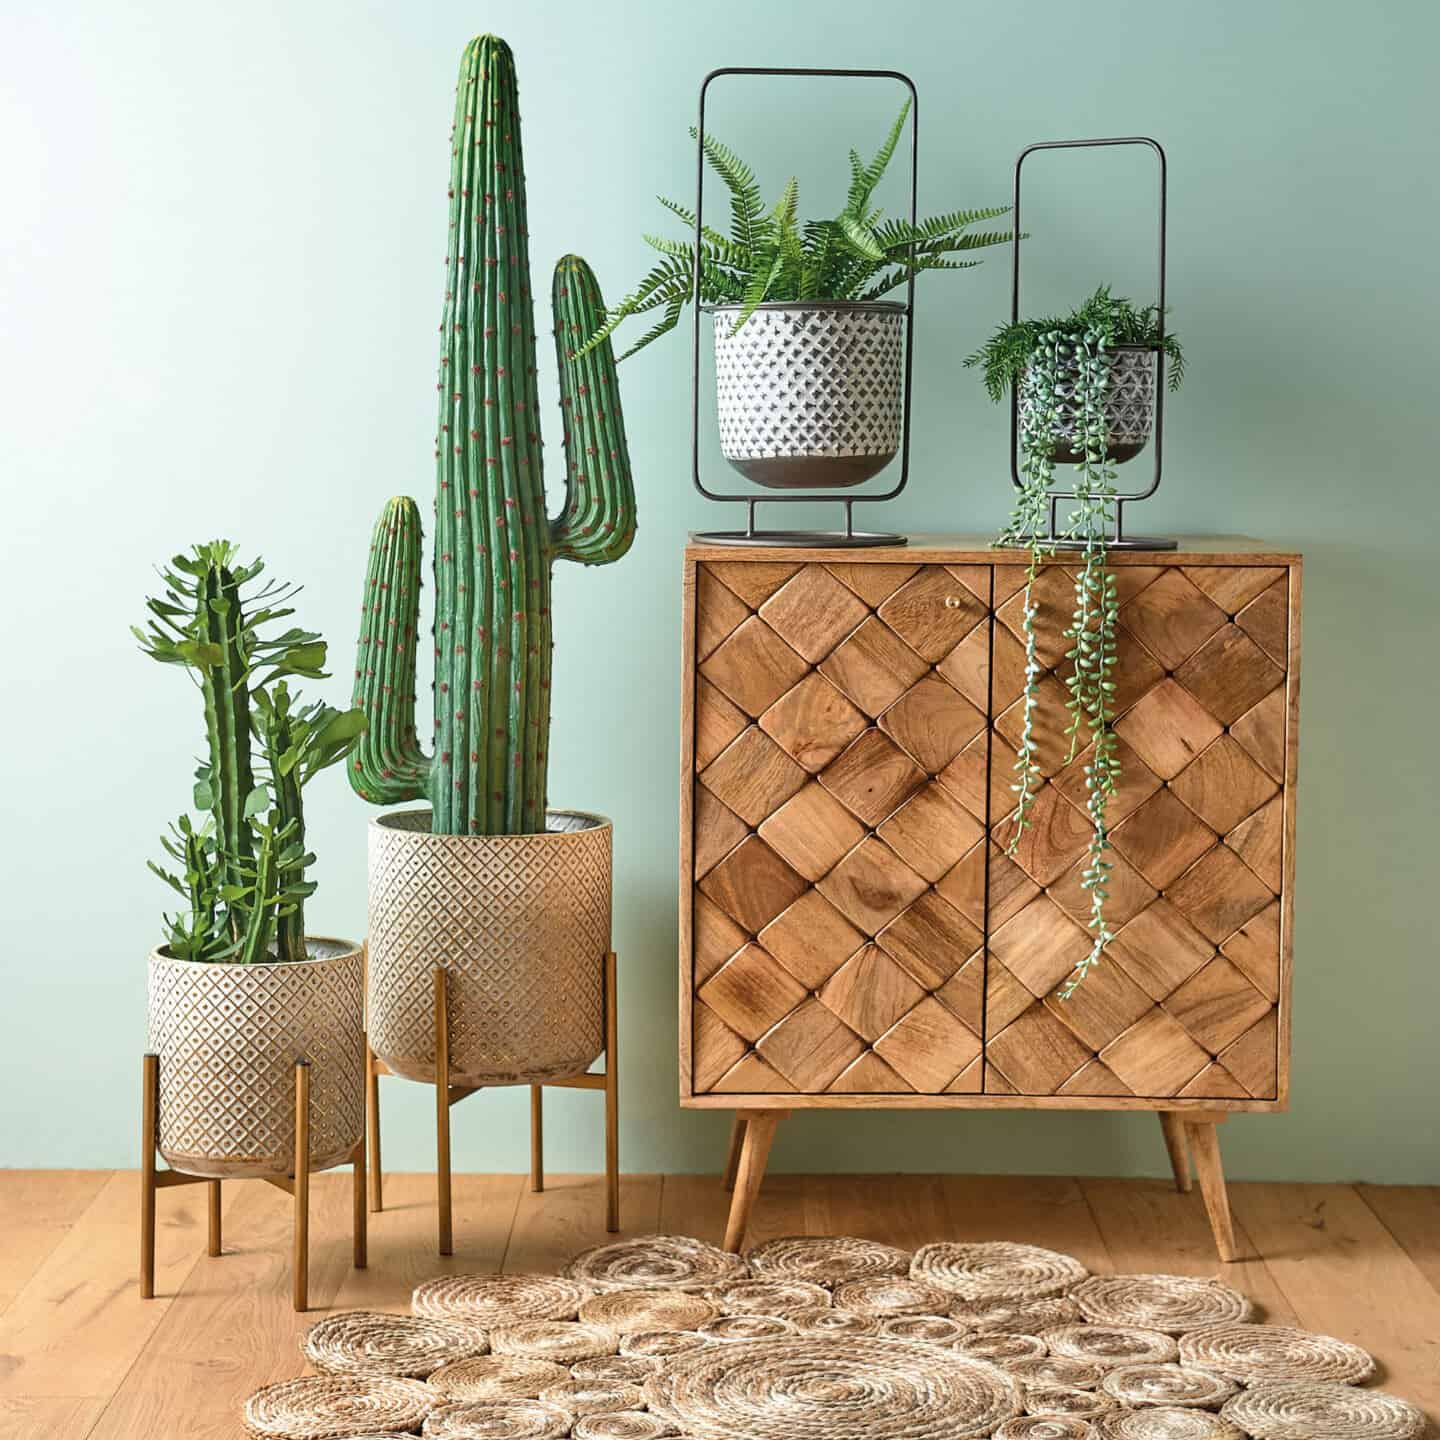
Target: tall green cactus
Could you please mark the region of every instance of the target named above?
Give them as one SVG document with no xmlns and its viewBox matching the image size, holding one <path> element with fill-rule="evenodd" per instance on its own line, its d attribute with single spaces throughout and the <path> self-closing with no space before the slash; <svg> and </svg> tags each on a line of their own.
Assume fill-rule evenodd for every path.
<svg viewBox="0 0 1440 1440">
<path fill-rule="evenodd" d="M 548 517 L 543 482 L 526 206 L 515 67 L 509 46 L 493 35 L 472 39 L 462 56 L 451 140 L 450 221 L 440 363 L 434 546 L 435 656 L 433 755 L 427 757 L 418 740 L 415 717 L 421 528 L 417 504 L 406 496 L 390 500 L 374 529 L 368 565 L 353 700 L 370 722 L 348 769 L 356 793 L 378 805 L 429 797 L 435 834 L 533 833 L 544 829 L 550 703 L 552 562 L 559 558 L 600 565 L 623 557 L 635 535 L 634 497 L 612 350 L 608 341 L 576 360 L 572 352 L 602 324 L 606 311 L 597 282 L 583 259 L 568 254 L 555 266 L 552 293 L 566 460 L 566 499 L 558 517 Z"/>
</svg>

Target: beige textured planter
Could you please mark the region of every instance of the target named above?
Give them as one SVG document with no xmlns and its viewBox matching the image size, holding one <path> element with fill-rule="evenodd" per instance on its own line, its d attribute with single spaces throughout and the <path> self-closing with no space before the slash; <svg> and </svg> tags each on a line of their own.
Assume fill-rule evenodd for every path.
<svg viewBox="0 0 1440 1440">
<path fill-rule="evenodd" d="M 295 1145 L 295 1061 L 305 1057 L 311 1064 L 311 1169 L 319 1170 L 347 1162 L 362 1133 L 364 1110 L 363 957 L 353 942 L 318 937 L 307 940 L 312 958 L 305 962 L 246 965 L 201 963 L 173 959 L 158 949 L 150 956 L 148 991 L 150 1049 L 159 1056 L 158 1149 L 171 1166 L 186 1173 L 218 1178 L 287 1175 L 293 1170 Z"/>
<path fill-rule="evenodd" d="M 604 1048 L 603 965 L 610 946 L 612 826 L 603 816 L 551 810 L 546 834 L 460 837 L 431 834 L 429 809 L 389 813 L 370 822 L 368 1036 L 374 1053 L 395 1073 L 421 1082 L 434 1080 L 433 967 L 446 969 L 452 1083 L 477 1086 L 535 1083 L 579 1074 L 588 1069 Z"/>
</svg>

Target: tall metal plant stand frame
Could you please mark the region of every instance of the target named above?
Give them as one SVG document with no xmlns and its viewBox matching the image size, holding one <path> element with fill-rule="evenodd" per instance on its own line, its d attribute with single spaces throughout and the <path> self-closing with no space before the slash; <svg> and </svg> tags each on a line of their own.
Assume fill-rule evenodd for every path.
<svg viewBox="0 0 1440 1440">
<path fill-rule="evenodd" d="M 152 1052 L 144 1054 L 142 1066 L 142 1151 L 140 1253 L 140 1292 L 142 1299 L 154 1298 L 156 1195 L 159 1189 L 196 1185 L 208 1187 L 208 1256 L 222 1255 L 221 1180 L 158 1167 L 159 1056 Z M 292 1196 L 294 1203 L 292 1270 L 294 1310 L 301 1312 L 308 1310 L 310 1154 L 310 1062 L 302 1057 L 295 1062 L 294 1081 L 296 1127 L 293 1167 L 287 1176 L 236 1177 L 260 1179 Z M 366 1140 L 363 1134 L 344 1162 L 352 1165 L 353 1267 L 366 1269 L 368 1240 L 365 1198 Z"/>
<path fill-rule="evenodd" d="M 605 1099 L 606 1226 L 609 1233 L 619 1232 L 619 1140 L 617 960 L 612 950 L 605 955 L 603 977 L 605 1069 L 531 1085 L 531 1190 L 538 1193 L 544 1190 L 543 1139 L 543 1091 L 544 1087 L 603 1091 Z M 454 1254 L 450 1108 L 486 1087 L 449 1084 L 449 1008 L 445 968 L 432 969 L 434 1015 L 437 1169 L 438 1251 L 442 1256 Z M 383 1211 L 383 1189 L 379 1079 L 393 1073 L 372 1049 L 366 1037 L 366 1104 L 369 1151 L 369 1209 L 374 1212 Z"/>
</svg>

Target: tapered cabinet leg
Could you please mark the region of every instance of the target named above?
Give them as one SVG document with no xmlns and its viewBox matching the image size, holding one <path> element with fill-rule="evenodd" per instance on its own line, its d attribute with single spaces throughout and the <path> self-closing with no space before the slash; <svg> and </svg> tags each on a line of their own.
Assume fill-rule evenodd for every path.
<svg viewBox="0 0 1440 1440">
<path fill-rule="evenodd" d="M 606 1229 L 614 1234 L 620 1230 L 619 1131 L 619 1082 L 617 958 L 614 952 L 608 952 L 605 964 L 605 1043 L 606 1047 L 605 1098 Z"/>
<path fill-rule="evenodd" d="M 366 1040 L 366 1097 L 367 1165 L 369 1180 L 369 1209 L 379 1213 L 383 1208 L 383 1188 L 381 1164 L 380 1105 L 379 1073 L 374 1052 Z"/>
<path fill-rule="evenodd" d="M 1238 1258 L 1216 1127 L 1213 1121 L 1196 1122 L 1187 1121 L 1186 1128 L 1200 1188 L 1220 1259 L 1227 1262 Z"/>
<path fill-rule="evenodd" d="M 537 1193 L 544 1191 L 543 1131 L 543 1087 L 539 1085 L 531 1085 L 531 1151 L 530 1184 L 531 1191 Z"/>
<path fill-rule="evenodd" d="M 295 1068 L 295 1099 L 296 1111 L 294 1167 L 293 1298 L 294 1310 L 304 1312 L 308 1307 L 308 1295 L 310 1152 L 310 1068 L 308 1060 L 299 1059 Z"/>
<path fill-rule="evenodd" d="M 751 1213 L 763 1179 L 776 1127 L 787 1111 L 752 1111 L 748 1115 L 724 1242 L 727 1251 L 739 1252 L 749 1225 Z"/>
<path fill-rule="evenodd" d="M 453 1254 L 450 1123 L 448 1009 L 445 970 L 437 967 L 433 973 L 435 1043 L 435 1094 L 436 1098 L 438 1249 L 441 1255 Z"/>
<path fill-rule="evenodd" d="M 1192 1188 L 1190 1163 L 1183 1116 L 1177 1112 L 1161 1111 L 1159 1118 L 1177 1189 L 1182 1193 L 1189 1193 Z"/>
<path fill-rule="evenodd" d="M 221 1180 L 213 1179 L 206 1182 L 208 1206 L 208 1255 L 217 1258 L 222 1252 L 222 1201 Z"/>
<path fill-rule="evenodd" d="M 722 1186 L 727 1191 L 734 1191 L 746 1129 L 746 1111 L 737 1111 L 734 1117 L 728 1147 L 727 1156 L 722 1177 Z"/>
<path fill-rule="evenodd" d="M 158 1055 L 149 1052 L 142 1059 L 142 1130 L 140 1247 L 139 1280 L 141 1298 L 154 1298 L 156 1162 L 158 1107 Z"/>
</svg>

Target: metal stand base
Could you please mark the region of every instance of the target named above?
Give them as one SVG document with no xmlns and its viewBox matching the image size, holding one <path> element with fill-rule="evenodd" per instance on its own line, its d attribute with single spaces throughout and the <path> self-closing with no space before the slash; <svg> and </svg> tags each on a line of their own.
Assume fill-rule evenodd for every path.
<svg viewBox="0 0 1440 1440">
<path fill-rule="evenodd" d="M 697 532 L 694 539 L 703 543 L 741 547 L 802 548 L 836 549 L 887 546 L 902 546 L 908 543 L 908 537 L 892 533 L 853 531 L 744 531 Z"/>
</svg>

